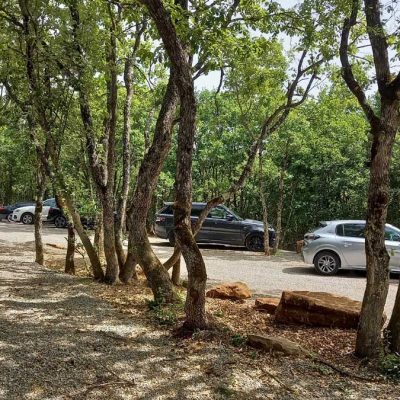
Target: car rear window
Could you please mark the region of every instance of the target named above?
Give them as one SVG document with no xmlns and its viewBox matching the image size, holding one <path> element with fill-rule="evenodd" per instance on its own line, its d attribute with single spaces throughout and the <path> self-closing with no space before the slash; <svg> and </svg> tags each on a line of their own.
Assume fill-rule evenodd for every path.
<svg viewBox="0 0 400 400">
<path fill-rule="evenodd" d="M 365 224 L 360 224 L 350 223 L 348 224 L 341 224 L 336 227 L 336 233 L 338 236 L 351 237 L 360 238 L 364 238 L 365 236 Z"/>
</svg>

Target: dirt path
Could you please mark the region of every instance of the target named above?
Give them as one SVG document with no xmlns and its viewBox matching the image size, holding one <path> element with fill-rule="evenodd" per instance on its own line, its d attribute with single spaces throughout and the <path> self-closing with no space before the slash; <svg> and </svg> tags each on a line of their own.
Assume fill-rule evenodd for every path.
<svg viewBox="0 0 400 400">
<path fill-rule="evenodd" d="M 3 242 L 0 247 L 0 398 L 5 400 L 38 399 L 217 399 L 227 398 L 227 386 L 234 387 L 234 399 L 289 398 L 276 395 L 277 387 L 265 385 L 255 377 L 235 366 L 234 356 L 222 346 L 212 344 L 189 352 L 177 342 L 169 338 L 164 331 L 151 329 L 140 321 L 121 313 L 106 302 L 94 296 L 92 291 L 94 283 L 84 279 L 69 277 L 29 262 L 33 254 L 20 245 L 10 247 Z M 211 375 L 203 371 L 211 366 L 220 370 L 219 376 Z"/>
</svg>

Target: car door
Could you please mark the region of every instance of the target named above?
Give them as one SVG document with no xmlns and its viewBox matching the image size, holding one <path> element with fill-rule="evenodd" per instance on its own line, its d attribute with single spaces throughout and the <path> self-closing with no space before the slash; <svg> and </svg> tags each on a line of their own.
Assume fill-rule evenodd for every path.
<svg viewBox="0 0 400 400">
<path fill-rule="evenodd" d="M 196 242 L 201 243 L 207 243 L 211 241 L 211 232 L 213 225 L 212 221 L 210 221 L 207 217 L 204 221 L 200 230 L 195 236 Z M 191 221 L 192 227 L 198 220 L 198 218 L 204 207 L 205 206 L 193 206 L 191 212 Z"/>
<path fill-rule="evenodd" d="M 238 245 L 242 244 L 242 225 L 240 221 L 223 206 L 218 206 L 210 211 L 208 218 L 207 218 L 210 222 L 211 241 L 215 243 L 221 243 L 231 245 Z"/>
<path fill-rule="evenodd" d="M 389 263 L 390 269 L 394 269 L 399 270 L 400 268 L 400 232 L 389 226 L 385 226 L 385 245 L 389 254 L 390 258 L 390 262 Z"/>
<path fill-rule="evenodd" d="M 366 267 L 365 242 L 365 223 L 345 223 L 337 226 L 336 230 L 336 234 L 338 238 L 338 246 L 347 265 L 355 267 Z"/>
</svg>

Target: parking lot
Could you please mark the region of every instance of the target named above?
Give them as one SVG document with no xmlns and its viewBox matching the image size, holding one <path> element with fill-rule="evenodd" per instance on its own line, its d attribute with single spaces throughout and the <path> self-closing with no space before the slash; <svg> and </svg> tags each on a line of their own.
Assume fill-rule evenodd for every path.
<svg viewBox="0 0 400 400">
<path fill-rule="evenodd" d="M 253 253 L 240 248 L 231 248 L 207 245 L 208 246 L 200 246 L 207 268 L 209 285 L 225 281 L 242 281 L 248 284 L 254 294 L 279 296 L 283 290 L 297 290 L 326 291 L 350 297 L 357 300 L 362 300 L 366 281 L 365 272 L 340 270 L 338 275 L 331 277 L 324 277 L 316 274 L 312 266 L 306 265 L 302 262 L 300 256 L 292 252 L 282 251 L 277 256 L 266 258 L 262 253 Z M 22 244 L 34 241 L 33 226 L 10 223 L 2 221 L 0 225 L 0 252 L 2 243 L 8 246 L 12 243 Z M 44 226 L 44 243 L 66 244 L 66 230 Z M 155 252 L 162 260 L 166 260 L 173 251 L 167 241 L 157 238 L 151 238 Z M 385 311 L 390 314 L 395 299 L 398 281 L 398 276 L 394 274 L 391 278 L 388 298 Z M 186 272 L 183 263 L 182 274 L 185 278 Z"/>
</svg>

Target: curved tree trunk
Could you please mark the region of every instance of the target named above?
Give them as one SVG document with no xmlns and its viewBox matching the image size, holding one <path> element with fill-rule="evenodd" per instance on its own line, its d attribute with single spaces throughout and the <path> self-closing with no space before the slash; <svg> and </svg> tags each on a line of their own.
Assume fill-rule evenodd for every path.
<svg viewBox="0 0 400 400">
<path fill-rule="evenodd" d="M 178 135 L 177 164 L 176 170 L 175 187 L 174 221 L 176 238 L 185 260 L 188 273 L 188 284 L 185 308 L 186 316 L 184 326 L 190 330 L 207 328 L 207 321 L 205 309 L 205 292 L 207 276 L 204 261 L 196 242 L 192 231 L 190 213 L 191 215 L 192 189 L 192 161 L 195 131 L 196 105 L 191 67 L 188 61 L 188 56 L 182 42 L 177 36 L 177 32 L 169 14 L 160 0 L 145 0 L 144 2 L 157 27 L 172 65 L 176 71 L 176 81 L 179 93 L 180 103 L 180 119 Z"/>
<path fill-rule="evenodd" d="M 171 70 L 170 77 L 156 124 L 153 142 L 144 157 L 140 167 L 134 192 L 130 201 L 131 206 L 128 210 L 127 217 L 129 232 L 129 243 L 128 247 L 132 250 L 132 258 L 137 260 L 144 272 L 151 288 L 156 301 L 161 302 L 171 302 L 175 300 L 175 295 L 169 275 L 167 271 L 154 253 L 148 239 L 146 228 L 147 215 L 151 204 L 152 195 L 154 191 L 164 162 L 171 146 L 172 135 L 172 131 L 178 100 L 178 94 L 175 82 L 175 72 Z"/>
</svg>

